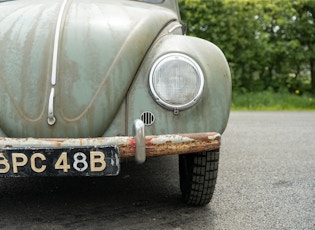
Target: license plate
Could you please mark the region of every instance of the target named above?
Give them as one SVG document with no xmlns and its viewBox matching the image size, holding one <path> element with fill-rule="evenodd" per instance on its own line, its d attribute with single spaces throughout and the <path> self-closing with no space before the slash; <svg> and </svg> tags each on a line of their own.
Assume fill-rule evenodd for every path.
<svg viewBox="0 0 315 230">
<path fill-rule="evenodd" d="M 6 148 L 0 149 L 0 177 L 40 176 L 113 176 L 118 175 L 120 170 L 119 149 L 115 146 L 100 146 L 96 147 L 71 147 L 49 148 L 44 147 L 36 148 Z"/>
</svg>

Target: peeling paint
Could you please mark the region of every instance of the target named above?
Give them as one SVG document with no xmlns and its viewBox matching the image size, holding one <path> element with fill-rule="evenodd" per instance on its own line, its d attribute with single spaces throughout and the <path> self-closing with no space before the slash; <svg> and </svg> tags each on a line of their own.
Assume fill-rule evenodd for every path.
<svg viewBox="0 0 315 230">
<path fill-rule="evenodd" d="M 202 133 L 184 134 L 170 135 L 148 136 L 145 137 L 145 142 L 146 156 L 157 156 L 177 154 L 186 154 L 212 150 L 220 148 L 221 140 L 221 135 L 217 133 L 214 132 L 210 133 Z M 115 161 L 119 163 L 119 158 L 127 158 L 135 156 L 136 149 L 135 138 L 130 136 L 123 137 L 113 137 L 91 138 L 60 139 L 46 139 L 24 138 L 12 138 L 0 137 L 0 149 L 13 148 L 22 148 L 26 149 L 34 147 L 45 147 L 49 148 L 54 147 L 73 148 L 85 146 L 91 146 L 95 147 L 99 146 L 114 145 L 119 148 L 120 155 L 115 156 L 117 160 Z"/>
<path fill-rule="evenodd" d="M 220 134 L 216 134 L 218 135 L 208 136 L 209 141 L 210 140 L 214 140 L 221 136 Z"/>
<path fill-rule="evenodd" d="M 159 136 L 155 138 L 151 139 L 151 143 L 154 144 L 164 144 L 168 142 L 170 142 L 176 144 L 180 143 L 193 141 L 193 139 L 186 137 L 185 137 L 178 135 L 167 135 L 163 136 Z"/>
</svg>

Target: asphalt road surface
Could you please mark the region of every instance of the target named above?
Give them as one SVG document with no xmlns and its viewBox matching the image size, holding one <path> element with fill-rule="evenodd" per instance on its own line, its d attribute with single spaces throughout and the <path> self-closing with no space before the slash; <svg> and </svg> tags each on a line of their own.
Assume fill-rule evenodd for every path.
<svg viewBox="0 0 315 230">
<path fill-rule="evenodd" d="M 142 165 L 136 165 L 131 162 L 122 166 L 121 176 L 109 178 L 0 178 L 0 229 L 172 229 L 176 230 L 187 229 L 315 229 L 315 112 L 232 112 L 228 127 L 223 137 L 217 186 L 211 204 L 201 208 L 189 207 L 181 203 L 179 185 L 177 156 L 152 158 Z"/>
</svg>

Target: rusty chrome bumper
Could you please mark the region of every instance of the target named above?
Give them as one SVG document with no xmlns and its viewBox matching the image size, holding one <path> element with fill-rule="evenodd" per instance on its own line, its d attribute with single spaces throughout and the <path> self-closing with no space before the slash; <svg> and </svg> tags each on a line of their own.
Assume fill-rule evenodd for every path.
<svg viewBox="0 0 315 230">
<path fill-rule="evenodd" d="M 185 154 L 219 149 L 221 142 L 221 135 L 215 132 L 184 134 L 175 134 L 151 136 L 144 136 L 144 126 L 141 120 L 136 120 L 134 124 L 134 136 L 103 137 L 97 138 L 51 138 L 53 139 L 45 138 L 14 138 L 0 137 L 0 148 L 10 148 L 49 147 L 67 147 L 90 146 L 113 145 L 117 146 L 119 148 L 120 158 L 126 158 L 135 157 L 136 162 L 143 163 L 147 156 L 157 156 L 179 154 Z"/>
</svg>

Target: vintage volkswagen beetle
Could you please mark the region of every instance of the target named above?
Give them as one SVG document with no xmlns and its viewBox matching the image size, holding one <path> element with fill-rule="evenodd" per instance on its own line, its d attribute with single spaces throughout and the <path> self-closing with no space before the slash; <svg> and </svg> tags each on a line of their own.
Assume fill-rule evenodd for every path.
<svg viewBox="0 0 315 230">
<path fill-rule="evenodd" d="M 94 176 L 117 175 L 120 169 L 120 160 L 135 157 L 136 162 L 143 163 L 147 157 L 174 154 L 179 154 L 180 185 L 184 202 L 194 205 L 204 205 L 210 201 L 214 190 L 217 175 L 221 134 L 227 125 L 231 95 L 231 79 L 228 64 L 222 52 L 213 44 L 207 41 L 185 35 L 185 27 L 181 24 L 177 0 L 171 0 L 27 0 L 5 1 L 1 0 L 0 8 L 0 176 L 5 177 L 36 176 Z"/>
</svg>

